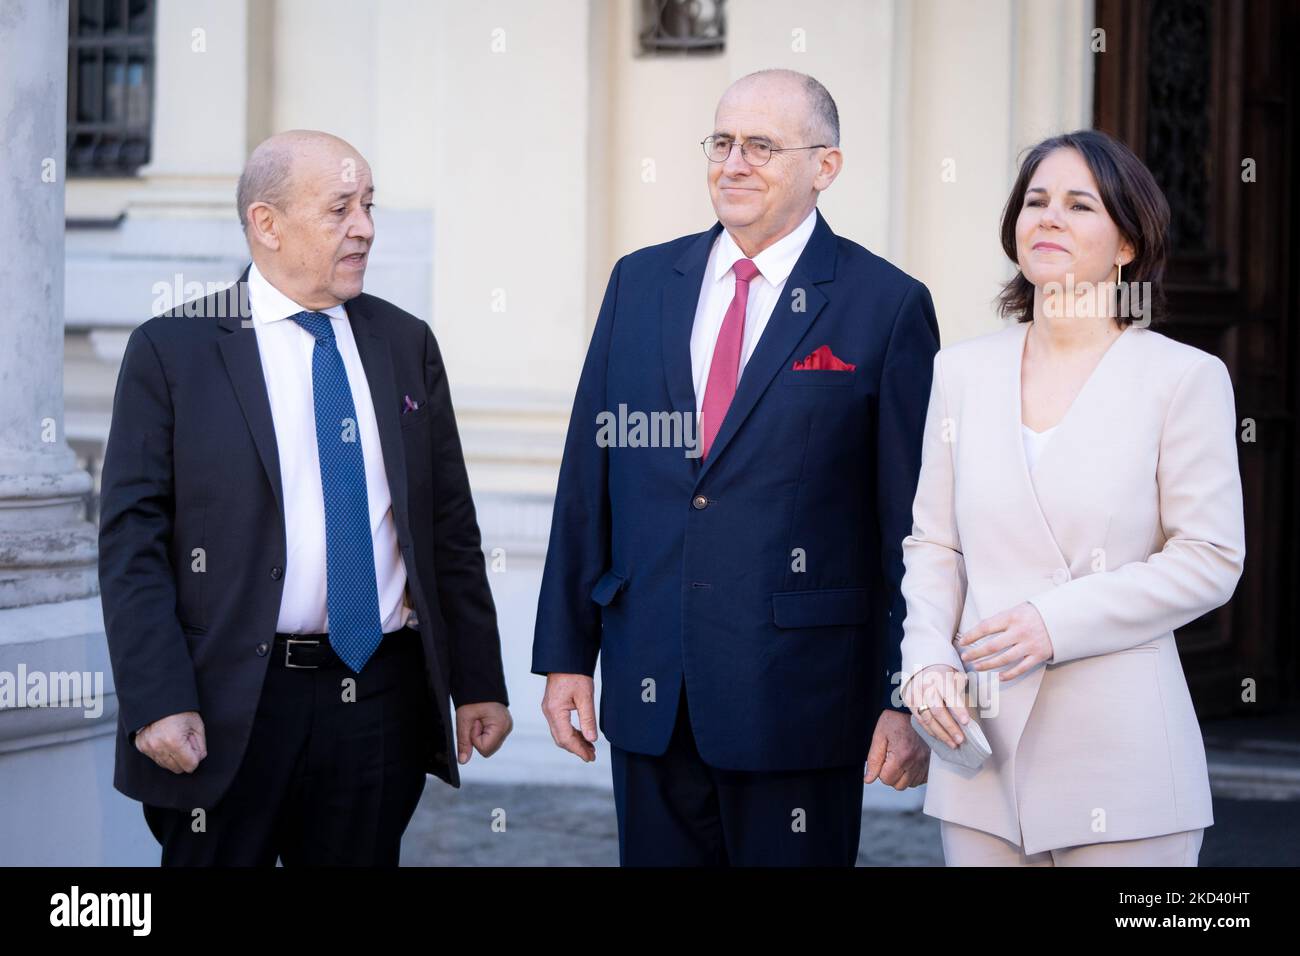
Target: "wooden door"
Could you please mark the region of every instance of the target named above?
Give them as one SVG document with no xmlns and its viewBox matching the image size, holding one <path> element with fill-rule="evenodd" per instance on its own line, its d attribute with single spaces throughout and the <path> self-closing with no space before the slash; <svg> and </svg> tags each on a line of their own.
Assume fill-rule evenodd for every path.
<svg viewBox="0 0 1300 956">
<path fill-rule="evenodd" d="M 1297 547 L 1297 367 L 1298 347 L 1297 238 L 1300 167 L 1296 138 L 1300 0 L 1096 0 L 1096 23 L 1104 32 L 1106 51 L 1095 53 L 1095 126 L 1125 141 L 1148 165 L 1170 201 L 1172 254 L 1167 275 L 1170 319 L 1157 330 L 1222 357 L 1232 375 L 1243 439 L 1239 444 L 1247 535 L 1247 566 L 1232 602 L 1179 630 L 1178 643 L 1193 695 L 1202 715 L 1275 710 L 1300 704 L 1300 678 L 1293 625 L 1300 607 L 1300 551 Z M 1245 681 L 1255 681 L 1257 704 L 1241 702 Z"/>
</svg>

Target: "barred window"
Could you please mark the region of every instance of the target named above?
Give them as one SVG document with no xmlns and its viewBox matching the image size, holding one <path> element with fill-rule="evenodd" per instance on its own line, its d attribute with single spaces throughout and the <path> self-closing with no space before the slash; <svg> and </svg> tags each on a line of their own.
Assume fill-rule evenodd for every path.
<svg viewBox="0 0 1300 956">
<path fill-rule="evenodd" d="M 154 47 L 155 0 L 69 0 L 67 168 L 69 175 L 129 175 L 150 161 L 155 52 Z"/>
<path fill-rule="evenodd" d="M 640 41 L 642 52 L 648 54 L 679 53 L 720 53 L 725 47 L 725 0 L 641 0 Z"/>
</svg>

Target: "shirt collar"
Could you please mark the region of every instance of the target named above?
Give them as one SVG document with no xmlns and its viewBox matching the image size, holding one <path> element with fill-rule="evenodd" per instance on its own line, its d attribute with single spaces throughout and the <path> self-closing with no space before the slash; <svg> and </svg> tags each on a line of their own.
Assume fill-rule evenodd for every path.
<svg viewBox="0 0 1300 956">
<path fill-rule="evenodd" d="M 322 310 L 309 310 L 289 298 L 266 279 L 255 264 L 250 265 L 249 276 L 247 281 L 249 301 L 253 316 L 254 325 L 266 325 L 292 316 L 303 311 L 316 311 L 330 316 L 332 320 L 347 320 L 347 314 L 342 304 Z"/>
<path fill-rule="evenodd" d="M 779 285 L 787 280 L 816 226 L 816 208 L 814 207 L 801 223 L 791 232 L 755 256 L 752 260 L 763 278 L 774 286 Z M 720 233 L 718 251 L 714 268 L 714 281 L 722 279 L 733 267 L 737 260 L 747 258 L 725 227 Z"/>
</svg>

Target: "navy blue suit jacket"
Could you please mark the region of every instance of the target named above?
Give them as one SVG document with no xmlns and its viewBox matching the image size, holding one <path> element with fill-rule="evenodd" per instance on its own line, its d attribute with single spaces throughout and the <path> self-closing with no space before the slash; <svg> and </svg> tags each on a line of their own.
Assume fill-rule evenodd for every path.
<svg viewBox="0 0 1300 956">
<path fill-rule="evenodd" d="M 683 677 L 687 687 L 691 724 L 702 759 L 714 767 L 755 772 L 861 764 L 882 708 L 904 709 L 889 699 L 901 663 L 903 538 L 909 534 L 938 329 L 927 288 L 861 246 L 835 235 L 818 211 L 817 224 L 750 359 L 707 460 L 687 457 L 682 447 L 611 447 L 597 440 L 597 415 L 604 411 L 695 413 L 690 337 L 706 261 L 721 227 L 629 254 L 614 267 L 581 374 L 561 467 L 537 616 L 532 671 L 593 674 L 598 655 L 603 667 L 599 725 L 612 744 L 635 753 L 662 754 L 670 740 Z M 824 344 L 854 371 L 797 371 L 792 365 Z"/>
</svg>

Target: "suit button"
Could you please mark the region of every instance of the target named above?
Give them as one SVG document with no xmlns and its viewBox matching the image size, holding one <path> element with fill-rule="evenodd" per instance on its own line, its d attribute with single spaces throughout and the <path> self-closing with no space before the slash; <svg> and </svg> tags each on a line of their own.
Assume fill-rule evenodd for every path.
<svg viewBox="0 0 1300 956">
<path fill-rule="evenodd" d="M 698 495 L 693 498 L 692 503 L 693 507 L 697 510 L 702 510 L 706 508 L 709 502 L 707 498 L 703 495 Z"/>
<path fill-rule="evenodd" d="M 276 566 L 271 569 L 271 577 L 275 580 L 279 580 L 283 574 L 281 566 Z"/>
<path fill-rule="evenodd" d="M 1070 575 L 1068 570 L 1064 568 L 1057 568 L 1052 574 L 1052 580 L 1055 585 L 1060 586 L 1066 584 L 1070 579 Z"/>
<path fill-rule="evenodd" d="M 257 656 L 266 656 L 269 652 L 269 644 L 265 642 L 257 644 L 256 650 Z"/>
</svg>

